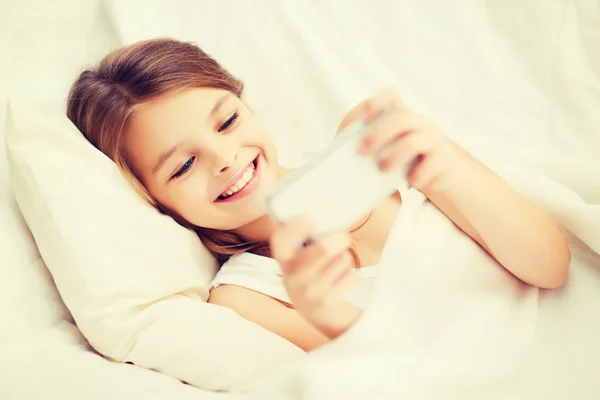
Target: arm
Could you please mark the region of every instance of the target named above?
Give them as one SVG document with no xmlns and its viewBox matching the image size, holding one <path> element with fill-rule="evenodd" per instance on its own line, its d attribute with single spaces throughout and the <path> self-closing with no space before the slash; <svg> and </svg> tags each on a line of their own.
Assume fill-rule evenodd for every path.
<svg viewBox="0 0 600 400">
<path fill-rule="evenodd" d="M 249 289 L 233 285 L 222 285 L 212 290 L 210 295 L 209 302 L 218 305 L 224 306 L 232 309 L 242 317 L 261 326 L 291 342 L 305 351 L 309 351 L 326 343 L 330 340 L 301 316 L 296 310 L 288 308 L 283 304 L 268 296 Z"/>
<path fill-rule="evenodd" d="M 548 215 L 541 210 L 532 202 L 517 192 L 507 183 L 466 151 L 456 146 L 456 150 L 459 160 L 454 169 L 455 173 L 448 174 L 424 188 L 423 193 L 461 229 L 488 251 L 499 263 L 524 282 L 543 288 L 555 288 L 563 284 L 566 278 L 570 261 L 570 253 L 566 239 Z"/>
<path fill-rule="evenodd" d="M 339 232 L 308 242 L 314 223 L 302 217 L 279 227 L 272 236 L 270 243 L 273 256 L 280 264 L 283 272 L 283 282 L 289 296 L 299 314 L 303 316 L 328 339 L 334 339 L 344 333 L 360 316 L 362 311 L 348 302 L 346 296 L 355 279 L 355 262 L 348 250 L 351 244 L 351 238 L 347 233 Z"/>
<path fill-rule="evenodd" d="M 505 268 L 524 282 L 543 288 L 554 288 L 560 286 L 566 278 L 570 261 L 570 253 L 566 239 L 548 215 L 527 199 L 511 188 L 507 183 L 463 149 L 451 141 L 426 119 L 406 107 L 394 91 L 386 90 L 355 107 L 340 124 L 340 130 L 356 119 L 368 119 L 384 107 L 392 107 L 393 111 L 387 119 L 379 123 L 364 139 L 359 152 L 365 155 L 373 155 L 385 145 L 391 150 L 380 162 L 380 168 L 385 171 L 413 160 L 418 156 L 420 161 L 414 165 L 408 178 L 410 185 L 421 191 L 460 228 L 490 253 Z"/>
</svg>

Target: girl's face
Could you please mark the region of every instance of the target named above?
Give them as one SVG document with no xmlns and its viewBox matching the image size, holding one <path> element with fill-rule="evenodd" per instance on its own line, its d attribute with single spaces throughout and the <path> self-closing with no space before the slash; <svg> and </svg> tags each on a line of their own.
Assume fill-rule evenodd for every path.
<svg viewBox="0 0 600 400">
<path fill-rule="evenodd" d="M 266 214 L 264 199 L 267 191 L 276 185 L 279 168 L 274 146 L 268 135 L 245 105 L 233 94 L 225 90 L 202 88 L 195 88 L 173 94 L 162 96 L 147 102 L 137 108 L 130 122 L 126 144 L 128 161 L 133 171 L 157 202 L 195 226 L 223 230 L 233 230 L 244 226 Z"/>
</svg>

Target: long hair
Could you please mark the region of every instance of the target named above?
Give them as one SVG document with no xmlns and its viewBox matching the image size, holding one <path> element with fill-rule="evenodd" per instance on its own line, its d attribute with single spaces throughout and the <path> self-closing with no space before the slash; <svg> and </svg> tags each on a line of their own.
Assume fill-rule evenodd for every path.
<svg viewBox="0 0 600 400">
<path fill-rule="evenodd" d="M 269 244 L 262 242 L 247 242 L 234 232 L 200 227 L 191 224 L 174 211 L 158 203 L 150 194 L 129 166 L 124 145 L 128 124 L 137 107 L 152 98 L 192 88 L 211 88 L 227 90 L 241 99 L 244 83 L 233 76 L 216 61 L 205 53 L 196 45 L 171 39 L 154 39 L 136 43 L 119 49 L 109 54 L 95 67 L 82 72 L 71 88 L 67 105 L 67 115 L 88 141 L 115 162 L 129 183 L 140 196 L 160 211 L 170 216 L 181 225 L 195 231 L 203 243 L 221 265 L 232 255 L 248 252 L 270 257 Z M 361 264 L 353 246 L 350 251 L 357 267 Z"/>
<path fill-rule="evenodd" d="M 114 161 L 133 188 L 149 203 L 172 217 L 180 224 L 195 231 L 203 243 L 221 264 L 232 255 L 248 251 L 261 255 L 270 256 L 267 244 L 260 242 L 247 242 L 233 232 L 216 230 L 194 226 L 173 211 L 159 204 L 146 189 L 129 166 L 124 145 L 128 124 L 137 107 L 147 101 L 158 96 L 191 88 L 211 88 L 227 90 L 238 97 L 242 97 L 243 83 L 233 76 L 216 61 L 194 44 L 168 39 L 156 39 L 139 42 L 108 54 L 96 67 L 83 71 L 70 89 L 67 105 L 67 116 L 83 134 L 89 142 Z"/>
</svg>

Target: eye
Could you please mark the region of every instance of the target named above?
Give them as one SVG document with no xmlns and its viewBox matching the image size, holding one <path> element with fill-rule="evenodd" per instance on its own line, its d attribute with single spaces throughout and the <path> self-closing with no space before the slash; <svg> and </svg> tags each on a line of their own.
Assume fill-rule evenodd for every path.
<svg viewBox="0 0 600 400">
<path fill-rule="evenodd" d="M 192 166 L 194 162 L 196 157 L 194 156 L 193 156 L 185 162 L 183 166 L 171 177 L 171 179 L 175 179 L 181 176 L 188 171 L 191 166 Z"/>
<path fill-rule="evenodd" d="M 239 116 L 237 112 L 235 112 L 230 118 L 219 127 L 218 132 L 220 132 L 224 131 L 228 129 L 235 123 Z"/>
</svg>

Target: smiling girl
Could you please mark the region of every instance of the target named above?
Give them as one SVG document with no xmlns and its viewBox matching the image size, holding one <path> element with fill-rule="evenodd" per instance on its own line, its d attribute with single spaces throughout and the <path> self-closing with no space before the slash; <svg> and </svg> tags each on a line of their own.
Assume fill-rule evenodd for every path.
<svg viewBox="0 0 600 400">
<path fill-rule="evenodd" d="M 353 270 L 373 272 L 402 201 L 402 194 L 396 193 L 383 201 L 347 232 L 338 233 L 306 246 L 301 245 L 310 235 L 311 221 L 300 220 L 280 227 L 268 217 L 264 197 L 287 172 L 278 162 L 276 149 L 268 134 L 242 100 L 243 84 L 195 45 L 168 39 L 159 39 L 137 43 L 111 53 L 94 68 L 82 73 L 73 86 L 68 101 L 68 116 L 91 143 L 113 160 L 142 197 L 182 225 L 195 231 L 222 266 L 212 288 L 209 302 L 232 308 L 240 315 L 287 339 L 305 350 L 310 350 L 342 334 L 360 316 L 361 308 L 348 300 L 347 293 L 361 284 L 361 277 Z M 549 217 L 490 170 L 450 140 L 426 119 L 405 106 L 394 91 L 386 90 L 366 100 L 349 112 L 340 125 L 340 129 L 359 119 L 367 120 L 383 108 L 392 108 L 393 112 L 375 126 L 358 151 L 368 158 L 385 146 L 389 151 L 379 167 L 385 172 L 416 157 L 420 160 L 409 173 L 409 185 L 419 191 L 479 246 L 483 248 L 518 279 L 537 287 L 552 288 L 560 286 L 566 278 L 570 257 L 566 240 Z"/>
</svg>

